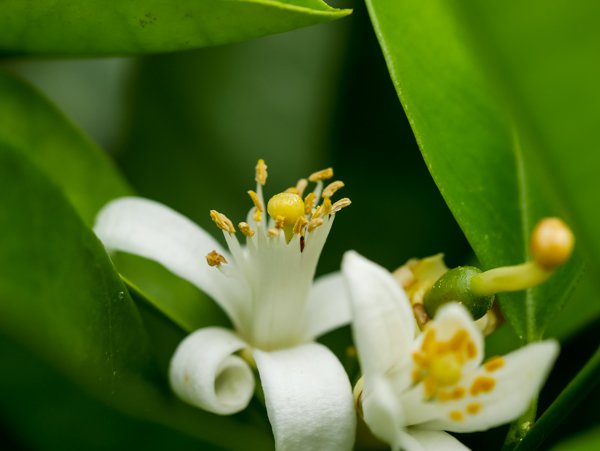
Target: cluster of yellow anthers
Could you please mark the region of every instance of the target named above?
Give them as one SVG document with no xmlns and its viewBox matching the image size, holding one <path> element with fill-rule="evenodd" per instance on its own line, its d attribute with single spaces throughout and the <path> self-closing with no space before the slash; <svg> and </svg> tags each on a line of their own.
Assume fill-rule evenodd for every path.
<svg viewBox="0 0 600 451">
<path fill-rule="evenodd" d="M 436 330 L 426 327 L 420 349 L 411 354 L 415 365 L 412 376 L 414 383 L 422 382 L 425 394 L 429 399 L 434 398 L 442 402 L 452 400 L 456 401 L 466 398 L 474 398 L 465 405 L 465 412 L 454 410 L 449 413 L 449 417 L 455 421 L 462 421 L 465 414 L 475 415 L 482 409 L 482 405 L 476 401 L 476 396 L 493 391 L 496 383 L 492 373 L 504 366 L 504 359 L 500 357 L 494 357 L 484 363 L 483 368 L 487 374 L 479 375 L 470 382 L 470 386 L 457 385 L 463 378 L 462 368 L 468 360 L 476 359 L 477 353 L 476 346 L 465 329 L 459 329 L 448 341 L 440 341 L 436 339 Z"/>
<path fill-rule="evenodd" d="M 331 197 L 345 184 L 341 181 L 334 181 L 324 187 L 322 182 L 333 177 L 333 169 L 329 168 L 315 172 L 306 179 L 300 179 L 296 185 L 270 198 L 266 210 L 272 219 L 270 226 L 268 220 L 264 222 L 264 214 L 265 210 L 262 192 L 262 187 L 266 184 L 267 176 L 267 167 L 264 160 L 260 159 L 257 164 L 255 178 L 257 185 L 256 191 L 249 190 L 248 194 L 254 206 L 252 217 L 256 229 L 262 229 L 267 236 L 273 238 L 278 237 L 282 231 L 288 244 L 294 235 L 300 236 L 301 251 L 303 247 L 305 234 L 312 232 L 324 223 L 323 217 L 336 213 L 351 204 L 350 198 L 343 198 L 332 204 Z M 215 224 L 222 230 L 232 235 L 236 234 L 236 229 L 231 220 L 223 214 L 215 210 L 211 210 L 210 215 Z M 214 251 L 207 255 L 207 261 L 210 266 L 218 266 L 228 261 L 223 256 Z M 248 222 L 239 222 L 238 228 L 241 233 L 248 238 L 252 238 L 257 231 Z M 315 189 L 302 198 L 309 182 L 317 183 Z"/>
</svg>

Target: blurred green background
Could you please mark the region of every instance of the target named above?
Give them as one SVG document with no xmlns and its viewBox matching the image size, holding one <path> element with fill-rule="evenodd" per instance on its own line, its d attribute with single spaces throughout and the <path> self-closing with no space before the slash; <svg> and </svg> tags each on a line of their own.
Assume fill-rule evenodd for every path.
<svg viewBox="0 0 600 451">
<path fill-rule="evenodd" d="M 475 262 L 473 253 L 430 177 L 394 89 L 364 5 L 345 2 L 356 10 L 344 20 L 241 43 L 178 53 L 135 58 L 80 60 L 56 59 L 30 60 L 14 58 L 0 62 L 1 67 L 21 75 L 42 91 L 114 158 L 121 171 L 138 194 L 166 203 L 218 235 L 207 213 L 211 208 L 224 212 L 235 222 L 244 218 L 250 204 L 245 190 L 253 188 L 254 166 L 258 158 L 264 158 L 269 166 L 267 195 L 279 192 L 315 170 L 331 165 L 346 185 L 342 194 L 351 198 L 354 204 L 339 215 L 322 257 L 318 271 L 323 274 L 338 269 L 342 254 L 352 248 L 392 270 L 410 258 L 444 252 L 449 266 Z M 198 442 L 164 428 L 119 414 L 65 384 L 59 375 L 44 382 L 51 391 L 31 380 L 31 398 L 7 397 L 0 401 L 0 436 L 6 449 L 126 449 L 138 446 L 154 449 L 198 449 Z M 590 287 L 585 284 L 576 291 L 564 315 L 557 319 L 548 335 L 565 337 L 567 351 L 559 364 L 567 371 L 556 374 L 547 390 L 548 400 L 563 387 L 571 368 L 578 368 L 593 350 L 580 346 L 597 326 L 596 307 L 585 315 Z M 178 283 L 176 292 L 151 284 L 155 274 L 162 269 L 148 265 L 145 289 L 155 296 L 201 296 L 184 283 Z M 597 393 L 579 408 L 588 421 L 570 421 L 554 441 L 595 424 L 599 415 L 590 408 L 598 397 Z M 20 371 L 53 373 L 51 368 L 37 369 L 40 363 L 26 360 L 24 352 L 13 359 Z M 350 335 L 346 328 L 323 339 L 342 354 Z M 509 349 L 515 342 L 510 329 L 506 328 L 489 345 L 495 350 Z M 10 388 L 9 370 L 3 366 L 2 384 Z M 136 266 L 140 261 L 123 259 L 122 267 Z M 481 437 L 475 434 L 468 438 L 473 445 L 481 444 Z M 0 345 L 8 354 L 13 348 L 2 341 Z M 67 434 L 73 434 L 73 443 L 62 441 Z M 583 332 L 573 335 L 574 330 L 585 325 Z M 214 307 L 210 315 L 220 315 Z M 37 424 L 32 430 L 24 425 Z"/>
</svg>

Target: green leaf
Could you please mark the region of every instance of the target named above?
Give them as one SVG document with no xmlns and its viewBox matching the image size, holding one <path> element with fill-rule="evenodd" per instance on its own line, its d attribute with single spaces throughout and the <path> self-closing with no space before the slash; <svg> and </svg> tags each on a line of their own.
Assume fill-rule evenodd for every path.
<svg viewBox="0 0 600 451">
<path fill-rule="evenodd" d="M 115 169 L 107 156 L 72 124 L 66 117 L 29 85 L 14 77 L 0 72 L 0 118 L 0 141 L 20 150 L 62 189 L 64 193 L 88 226 L 92 226 L 97 212 L 107 202 L 116 197 L 130 194 L 131 190 Z"/>
<path fill-rule="evenodd" d="M 421 2 L 416 0 L 398 1 L 369 1 L 367 5 L 396 89 L 406 112 L 427 165 L 441 192 L 485 269 L 505 265 L 517 264 L 529 258 L 528 239 L 535 222 L 542 217 L 553 215 L 564 216 L 564 207 L 554 199 L 547 174 L 537 167 L 523 148 L 526 144 L 514 119 L 506 114 L 497 92 L 470 48 L 472 43 L 462 30 L 456 14 L 445 1 Z M 504 313 L 520 337 L 527 341 L 539 339 L 548 323 L 564 303 L 581 265 L 576 257 L 545 284 L 527 292 L 499 296 Z"/>
<path fill-rule="evenodd" d="M 592 273 L 597 283 L 600 270 L 600 211 L 595 207 L 599 191 L 600 153 L 593 150 L 600 139 L 597 120 L 600 109 L 600 91 L 597 86 L 600 75 L 600 61 L 596 56 L 600 47 L 600 31 L 596 19 L 600 14 L 600 3 L 591 0 L 579 2 L 575 8 L 571 2 L 560 0 L 549 3 L 542 0 L 535 0 L 524 3 L 516 0 L 510 0 L 501 4 L 471 5 L 466 9 L 457 1 L 467 29 L 477 43 L 476 49 L 505 101 L 507 110 L 514 119 L 527 144 L 526 149 L 533 159 L 550 177 L 555 196 L 563 202 L 570 216 L 582 251 L 593 263 Z M 506 32 L 506 24 L 510 24 L 510 32 Z"/>
<path fill-rule="evenodd" d="M 231 417 L 218 417 L 183 404 L 169 391 L 165 371 L 158 368 L 154 360 L 152 347 L 137 309 L 98 240 L 85 226 L 57 187 L 48 181 L 43 174 L 18 153 L 0 142 L 0 179 L 3 185 L 0 191 L 0 232 L 7 238 L 0 249 L 0 334 L 57 370 L 75 385 L 112 406 L 134 416 L 155 422 L 231 449 L 245 449 L 249 441 L 259 447 L 272 447 L 269 435 L 243 424 Z M 24 398 L 33 394 L 25 384 L 14 387 Z M 160 341 L 161 337 L 152 337 L 151 341 Z"/>
<path fill-rule="evenodd" d="M 76 2 L 61 0 L 50 2 L 23 2 L 19 0 L 3 0 L 0 21 L 0 50 L 38 54 L 69 54 L 92 55 L 139 54 L 190 49 L 244 40 L 334 20 L 348 15 L 351 11 L 336 9 L 319 0 L 187 0 L 174 2 L 159 0 L 129 0 L 108 3 L 100 0 L 88 0 L 84 7 Z"/>
<path fill-rule="evenodd" d="M 77 129 L 62 113 L 30 86 L 18 79 L 0 72 L 0 118 L 0 143 L 4 142 L 17 149 L 59 186 L 88 226 L 92 226 L 97 213 L 102 206 L 114 198 L 132 194 L 131 190 L 106 154 Z M 115 256 L 120 271 L 141 289 L 145 298 L 149 300 L 166 315 L 186 330 L 190 331 L 202 326 L 227 323 L 222 313 L 212 302 L 196 288 L 174 276 L 154 263 L 125 256 Z"/>
</svg>

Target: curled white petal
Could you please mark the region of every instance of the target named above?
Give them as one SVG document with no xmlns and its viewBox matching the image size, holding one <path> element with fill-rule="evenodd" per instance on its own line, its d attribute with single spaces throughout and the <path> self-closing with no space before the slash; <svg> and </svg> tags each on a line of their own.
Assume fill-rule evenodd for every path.
<svg viewBox="0 0 600 451">
<path fill-rule="evenodd" d="M 337 272 L 318 278 L 314 283 L 309 295 L 306 308 L 306 323 L 304 338 L 306 341 L 311 340 L 325 333 L 350 323 L 351 317 L 350 303 L 349 296 L 343 275 L 339 272 Z"/>
<path fill-rule="evenodd" d="M 273 430 L 277 450 L 294 451 L 349 450 L 353 447 L 356 422 L 351 388 L 346 373 L 334 354 L 325 347 L 316 343 L 309 343 L 292 348 L 270 352 L 253 350 L 265 396 L 267 411 Z"/>
<path fill-rule="evenodd" d="M 94 232 L 108 249 L 135 254 L 156 261 L 178 276 L 190 282 L 205 292 L 217 301 L 234 322 L 238 322 L 238 315 L 230 293 L 232 285 L 217 269 L 209 267 L 205 259 L 208 253 L 215 250 L 229 260 L 231 259 L 228 254 L 214 238 L 187 218 L 162 204 L 147 199 L 131 197 L 123 197 L 110 202 L 97 215 Z"/>
<path fill-rule="evenodd" d="M 471 432 L 485 430 L 515 420 L 526 410 L 534 396 L 539 392 L 558 354 L 559 348 L 558 343 L 552 340 L 530 344 L 503 357 L 503 365 L 492 371 L 487 370 L 485 364 L 468 379 L 464 381 L 464 385 L 467 390 L 467 395 L 460 400 L 437 404 L 438 419 L 432 421 L 419 426 L 428 429 L 441 429 L 456 432 Z M 489 389 L 481 390 L 474 395 L 473 387 L 477 385 L 478 381 L 494 381 L 488 384 Z M 450 413 L 454 411 L 461 412 L 462 416 L 459 421 L 453 420 Z M 477 406 L 477 409 L 470 410 L 468 406 Z"/>
<path fill-rule="evenodd" d="M 171 387 L 178 396 L 188 403 L 214 413 L 224 415 L 239 412 L 247 406 L 253 394 L 255 385 L 254 375 L 246 362 L 232 353 L 246 347 L 246 343 L 229 330 L 215 327 L 198 330 L 187 337 L 180 343 L 170 363 L 169 375 Z"/>
<path fill-rule="evenodd" d="M 406 295 L 388 271 L 354 252 L 350 251 L 344 255 L 342 267 L 350 295 L 353 315 L 353 330 L 354 340 L 358 350 L 363 374 L 366 378 L 383 374 L 409 355 L 413 340 L 416 326 L 410 303 Z"/>
</svg>

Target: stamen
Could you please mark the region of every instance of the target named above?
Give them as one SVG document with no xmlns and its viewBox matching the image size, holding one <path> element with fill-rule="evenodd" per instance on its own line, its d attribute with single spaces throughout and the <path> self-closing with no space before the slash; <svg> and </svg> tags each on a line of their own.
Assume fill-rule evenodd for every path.
<svg viewBox="0 0 600 451">
<path fill-rule="evenodd" d="M 229 263 L 228 262 L 225 257 L 217 252 L 218 251 L 213 250 L 208 254 L 206 255 L 206 259 L 209 266 L 213 267 L 217 266 L 217 267 L 224 263 L 225 264 Z"/>
<path fill-rule="evenodd" d="M 300 196 L 303 196 L 303 194 L 308 184 L 308 183 L 307 179 L 301 178 L 303 179 L 299 179 L 296 185 L 297 194 Z"/>
<path fill-rule="evenodd" d="M 312 232 L 313 231 L 317 228 L 322 225 L 324 221 L 323 220 L 322 218 L 313 218 L 315 219 L 310 219 L 312 220 L 308 222 L 308 232 Z"/>
<path fill-rule="evenodd" d="M 314 192 L 310 192 L 304 199 L 305 209 L 304 213 L 308 215 L 309 214 L 311 213 L 316 201 L 316 196 Z"/>
<path fill-rule="evenodd" d="M 481 393 L 489 392 L 493 390 L 495 386 L 495 379 L 487 376 L 479 376 L 474 380 L 470 389 L 471 395 L 476 396 Z"/>
<path fill-rule="evenodd" d="M 469 414 L 474 415 L 478 413 L 481 409 L 481 404 L 477 403 L 470 403 L 466 406 L 466 410 Z"/>
<path fill-rule="evenodd" d="M 295 224 L 293 229 L 293 233 L 301 236 L 304 228 L 308 223 L 308 221 L 305 216 L 300 216 L 302 217 L 299 217 Z"/>
<path fill-rule="evenodd" d="M 337 191 L 346 185 L 341 181 L 336 181 L 331 183 L 324 188 L 322 195 L 323 198 L 332 197 L 335 193 Z"/>
<path fill-rule="evenodd" d="M 326 216 L 330 214 L 332 210 L 332 206 L 331 201 L 329 198 L 324 198 L 324 200 L 322 204 L 318 207 L 317 208 L 313 214 L 312 218 L 318 218 L 322 216 Z"/>
<path fill-rule="evenodd" d="M 223 214 L 215 210 L 210 210 L 210 214 L 211 218 L 220 229 L 227 232 L 231 234 L 235 234 L 235 228 L 232 222 Z"/>
<path fill-rule="evenodd" d="M 268 173 L 267 172 L 267 166 L 264 161 L 263 159 L 259 159 L 256 166 L 255 179 L 256 182 L 261 185 L 264 186 L 266 183 Z"/>
<path fill-rule="evenodd" d="M 308 180 L 311 182 L 316 182 L 328 179 L 332 177 L 333 177 L 333 170 L 331 167 L 313 173 L 309 176 Z"/>
<path fill-rule="evenodd" d="M 255 233 L 250 226 L 250 225 L 245 222 L 241 222 L 237 225 L 242 234 L 246 236 L 246 237 L 250 237 L 254 236 Z"/>
<path fill-rule="evenodd" d="M 451 419 L 454 421 L 459 422 L 463 420 L 464 418 L 464 416 L 462 412 L 460 411 L 454 410 L 456 411 L 451 411 L 449 414 L 450 419 Z"/>
<path fill-rule="evenodd" d="M 351 200 L 348 198 L 342 198 L 334 203 L 332 206 L 331 211 L 332 214 L 336 213 L 342 209 L 345 208 L 351 204 Z"/>
<path fill-rule="evenodd" d="M 289 187 L 283 192 L 288 193 L 290 193 L 298 195 L 298 191 L 296 187 Z"/>
<path fill-rule="evenodd" d="M 269 228 L 267 232 L 268 236 L 273 238 L 278 236 L 280 232 L 280 229 L 274 228 Z"/>
<path fill-rule="evenodd" d="M 261 202 L 260 199 L 255 191 L 251 190 L 250 190 L 246 193 L 248 193 L 255 207 L 254 219 L 256 222 L 260 222 L 262 217 L 263 207 Z"/>
<path fill-rule="evenodd" d="M 491 372 L 495 371 L 503 367 L 505 363 L 504 359 L 501 357 L 494 357 L 487 361 L 483 366 L 486 371 Z"/>
</svg>

